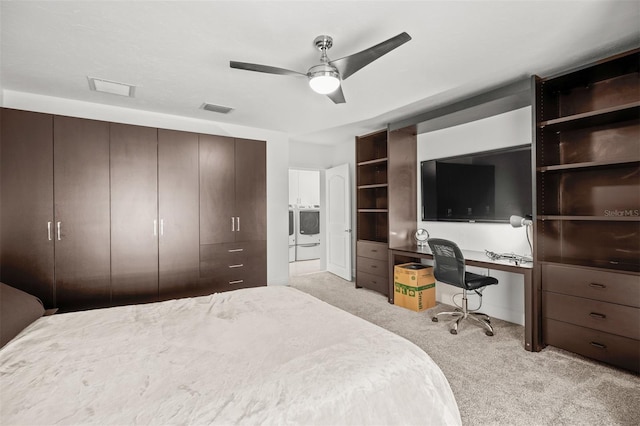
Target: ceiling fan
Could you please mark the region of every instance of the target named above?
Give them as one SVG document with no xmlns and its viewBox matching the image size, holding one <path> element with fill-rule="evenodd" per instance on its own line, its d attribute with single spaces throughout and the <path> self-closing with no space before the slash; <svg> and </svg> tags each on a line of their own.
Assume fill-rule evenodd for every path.
<svg viewBox="0 0 640 426">
<path fill-rule="evenodd" d="M 412 39 L 405 31 L 389 39 L 362 51 L 333 61 L 328 59 L 327 50 L 333 46 L 333 39 L 327 35 L 321 35 L 315 38 L 314 45 L 321 51 L 320 63 L 311 67 L 306 73 L 299 72 L 277 67 L 243 62 L 230 61 L 230 68 L 282 75 L 287 75 L 307 77 L 311 88 L 318 93 L 327 95 L 335 104 L 346 103 L 341 86 L 341 80 L 345 80 L 356 72 L 377 59 Z"/>
</svg>

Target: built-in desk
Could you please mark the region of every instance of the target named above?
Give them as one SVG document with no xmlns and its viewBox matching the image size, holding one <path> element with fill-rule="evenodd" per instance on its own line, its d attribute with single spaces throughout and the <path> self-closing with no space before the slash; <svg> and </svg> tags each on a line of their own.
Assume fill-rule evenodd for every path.
<svg viewBox="0 0 640 426">
<path fill-rule="evenodd" d="M 518 265 L 507 260 L 493 260 L 486 256 L 484 251 L 461 250 L 467 265 L 522 274 L 524 278 L 525 336 L 524 348 L 528 351 L 540 351 L 542 347 L 540 335 L 540 302 L 541 298 L 540 289 L 533 281 L 533 266 L 531 262 Z M 415 246 L 410 246 L 391 248 L 389 250 L 389 303 L 393 303 L 394 291 L 394 279 L 393 274 L 395 265 L 403 262 L 396 261 L 397 257 L 420 259 L 434 259 L 429 246 L 419 247 Z"/>
</svg>

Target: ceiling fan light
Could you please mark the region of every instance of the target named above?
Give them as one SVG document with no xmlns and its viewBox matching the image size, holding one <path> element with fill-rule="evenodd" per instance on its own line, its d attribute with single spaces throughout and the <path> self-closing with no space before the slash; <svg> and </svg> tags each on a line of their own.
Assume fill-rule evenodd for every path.
<svg viewBox="0 0 640 426">
<path fill-rule="evenodd" d="M 320 94 L 328 94 L 333 92 L 339 88 L 340 84 L 340 80 L 337 73 L 333 70 L 326 69 L 317 71 L 311 73 L 309 79 L 309 84 L 312 89 L 316 92 Z"/>
</svg>

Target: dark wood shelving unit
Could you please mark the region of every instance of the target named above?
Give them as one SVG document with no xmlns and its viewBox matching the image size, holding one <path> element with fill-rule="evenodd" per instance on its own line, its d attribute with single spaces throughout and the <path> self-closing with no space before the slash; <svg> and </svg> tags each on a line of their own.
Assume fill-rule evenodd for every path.
<svg viewBox="0 0 640 426">
<path fill-rule="evenodd" d="M 543 342 L 636 372 L 640 371 L 640 328 L 627 326 L 640 322 L 640 48 L 559 75 L 546 78 L 534 77 L 535 95 L 535 138 L 536 212 L 534 224 L 535 242 L 534 258 L 542 293 L 542 326 Z"/>
<path fill-rule="evenodd" d="M 409 244 L 408 238 L 415 232 L 416 199 L 417 195 L 416 182 L 416 132 L 415 125 L 390 132 L 383 130 L 366 135 L 356 137 L 357 244 L 356 271 L 356 287 L 365 287 L 389 296 L 388 250 L 390 246 Z"/>
</svg>

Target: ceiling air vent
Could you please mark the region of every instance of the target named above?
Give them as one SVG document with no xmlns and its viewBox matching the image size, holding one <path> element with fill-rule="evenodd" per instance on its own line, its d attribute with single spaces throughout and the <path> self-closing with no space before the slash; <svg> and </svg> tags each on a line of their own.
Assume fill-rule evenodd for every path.
<svg viewBox="0 0 640 426">
<path fill-rule="evenodd" d="M 231 112 L 234 108 L 218 105 L 207 103 L 205 101 L 201 107 L 202 109 L 213 112 L 224 114 Z"/>
<path fill-rule="evenodd" d="M 90 89 L 94 91 L 113 94 L 130 97 L 134 97 L 136 87 L 133 85 L 102 79 L 91 77 L 87 77 L 89 83 Z"/>
</svg>

